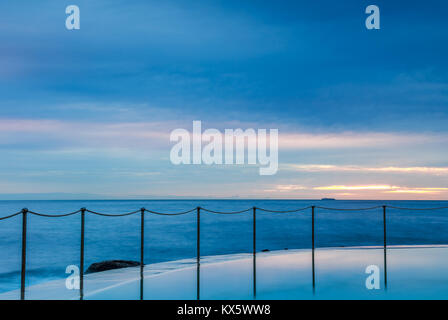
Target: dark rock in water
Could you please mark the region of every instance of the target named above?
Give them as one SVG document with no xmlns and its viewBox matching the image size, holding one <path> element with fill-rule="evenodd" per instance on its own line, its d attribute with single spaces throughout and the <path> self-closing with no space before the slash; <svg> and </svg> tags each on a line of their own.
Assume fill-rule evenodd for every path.
<svg viewBox="0 0 448 320">
<path fill-rule="evenodd" d="M 94 263 L 90 265 L 85 273 L 92 273 L 116 269 L 131 267 L 139 266 L 140 264 L 141 263 L 135 261 L 119 260 L 107 260 L 109 261 L 104 261 L 96 263 Z"/>
<path fill-rule="evenodd" d="M 288 250 L 288 248 L 284 248 L 284 250 Z"/>
<path fill-rule="evenodd" d="M 263 250 L 260 251 L 262 252 L 269 252 L 271 250 L 267 249 L 263 249 Z"/>
</svg>

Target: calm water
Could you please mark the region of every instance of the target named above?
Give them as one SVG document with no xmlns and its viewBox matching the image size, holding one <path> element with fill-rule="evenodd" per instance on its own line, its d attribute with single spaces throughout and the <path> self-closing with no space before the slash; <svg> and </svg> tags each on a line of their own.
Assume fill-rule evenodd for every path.
<svg viewBox="0 0 448 320">
<path fill-rule="evenodd" d="M 129 201 L 0 201 L 0 217 L 19 211 L 23 206 L 37 212 L 53 214 L 72 212 L 84 206 L 96 212 L 121 213 L 136 210 L 142 207 L 155 211 L 170 212 L 182 211 L 199 206 L 213 210 L 228 211 L 245 209 L 254 206 L 276 210 L 287 210 L 314 205 L 329 206 L 339 208 L 356 208 L 387 204 L 397 206 L 414 208 L 448 206 L 448 201 L 318 201 L 296 200 L 292 201 L 278 200 L 195 200 Z M 28 223 L 27 262 L 27 286 L 47 280 L 66 277 L 65 268 L 72 264 L 79 264 L 80 226 L 80 215 L 61 218 L 48 218 L 29 215 Z M 140 214 L 124 217 L 105 217 L 86 214 L 85 253 L 85 268 L 95 262 L 111 259 L 139 260 L 140 248 Z M 382 208 L 373 210 L 348 212 L 316 210 L 316 247 L 371 245 L 383 245 Z M 145 220 L 145 264 L 194 257 L 196 253 L 196 213 L 172 217 L 147 214 Z M 428 211 L 413 211 L 388 209 L 388 243 L 393 245 L 408 244 L 448 244 L 448 210 Z M 203 212 L 201 216 L 201 255 L 210 255 L 252 252 L 252 213 L 233 215 L 219 215 Z M 275 250 L 287 248 L 309 248 L 311 244 L 311 209 L 303 212 L 285 214 L 261 212 L 257 213 L 257 248 Z M 0 292 L 19 288 L 20 280 L 21 236 L 21 216 L 0 221 Z"/>
</svg>

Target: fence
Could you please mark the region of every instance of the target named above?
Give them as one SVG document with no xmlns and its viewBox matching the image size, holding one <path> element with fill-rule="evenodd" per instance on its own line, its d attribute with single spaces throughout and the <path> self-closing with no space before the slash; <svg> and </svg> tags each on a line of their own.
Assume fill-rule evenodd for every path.
<svg viewBox="0 0 448 320">
<path fill-rule="evenodd" d="M 316 285 L 315 266 L 315 221 L 316 209 L 335 211 L 368 211 L 382 208 L 383 236 L 384 268 L 384 281 L 385 289 L 387 289 L 387 235 L 386 212 L 387 208 L 391 208 L 399 210 L 415 210 L 419 211 L 448 209 L 448 207 L 426 208 L 406 208 L 387 205 L 381 205 L 365 208 L 332 208 L 315 205 L 292 210 L 271 210 L 262 208 L 254 207 L 239 211 L 226 212 L 209 210 L 205 208 L 197 207 L 187 211 L 172 213 L 167 213 L 152 211 L 144 208 L 134 211 L 122 214 L 110 214 L 97 212 L 82 208 L 77 211 L 65 214 L 59 214 L 53 215 L 34 212 L 25 208 L 14 214 L 0 218 L 0 221 L 15 217 L 21 214 L 22 218 L 21 264 L 21 275 L 20 300 L 25 300 L 26 259 L 27 229 L 27 215 L 32 214 L 37 216 L 53 218 L 65 217 L 77 214 L 81 215 L 80 246 L 80 300 L 84 299 L 84 269 L 85 225 L 85 217 L 86 213 L 107 217 L 120 217 L 132 215 L 140 213 L 141 217 L 140 222 L 140 299 L 143 300 L 144 278 L 144 229 L 145 231 L 144 221 L 145 213 L 166 216 L 177 216 L 196 212 L 197 231 L 196 242 L 197 246 L 196 265 L 197 273 L 196 277 L 197 289 L 196 287 L 198 301 L 200 298 L 200 221 L 201 211 L 216 214 L 238 214 L 252 212 L 253 219 L 253 248 L 252 252 L 253 260 L 253 289 L 254 299 L 256 296 L 256 218 L 257 211 L 272 213 L 293 213 L 302 212 L 311 209 L 311 240 L 312 262 L 312 283 L 313 292 L 314 294 Z"/>
</svg>

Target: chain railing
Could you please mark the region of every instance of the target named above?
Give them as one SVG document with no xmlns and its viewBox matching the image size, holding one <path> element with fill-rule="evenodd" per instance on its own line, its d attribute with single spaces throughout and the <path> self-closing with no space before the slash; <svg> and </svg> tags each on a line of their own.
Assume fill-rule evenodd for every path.
<svg viewBox="0 0 448 320">
<path fill-rule="evenodd" d="M 382 208 L 384 271 L 384 283 L 386 291 L 387 289 L 387 240 L 386 209 L 428 211 L 448 209 L 448 206 L 444 207 L 428 208 L 408 208 L 386 205 L 381 205 L 364 208 L 333 208 L 314 205 L 291 210 L 276 210 L 254 207 L 243 210 L 227 212 L 219 211 L 198 207 L 186 211 L 170 213 L 160 212 L 149 210 L 145 208 L 130 212 L 121 214 L 116 214 L 102 213 L 82 208 L 79 210 L 65 214 L 46 214 L 34 212 L 25 208 L 18 212 L 4 217 L 0 217 L 0 221 L 12 218 L 21 214 L 22 218 L 21 259 L 21 276 L 20 297 L 21 301 L 25 299 L 25 292 L 27 241 L 27 216 L 30 214 L 42 217 L 53 218 L 65 217 L 80 214 L 81 218 L 80 243 L 80 291 L 79 289 L 80 300 L 84 299 L 84 265 L 85 233 L 85 218 L 86 214 L 90 214 L 107 217 L 119 217 L 128 216 L 140 213 L 140 299 L 143 300 L 144 276 L 144 233 L 145 227 L 144 223 L 145 213 L 166 216 L 175 216 L 188 214 L 196 211 L 196 229 L 197 233 L 196 240 L 196 267 L 197 271 L 196 280 L 197 285 L 196 292 L 197 300 L 200 300 L 200 261 L 201 257 L 200 248 L 200 219 L 201 211 L 213 214 L 223 214 L 228 215 L 233 214 L 250 213 L 252 210 L 253 234 L 253 248 L 252 253 L 253 259 L 253 293 L 255 299 L 257 294 L 256 285 L 256 217 L 257 210 L 262 212 L 286 214 L 291 213 L 305 212 L 306 210 L 311 209 L 311 240 L 312 262 L 312 282 L 313 294 L 315 291 L 316 284 L 315 261 L 315 221 L 316 209 L 332 211 L 368 211 Z"/>
</svg>

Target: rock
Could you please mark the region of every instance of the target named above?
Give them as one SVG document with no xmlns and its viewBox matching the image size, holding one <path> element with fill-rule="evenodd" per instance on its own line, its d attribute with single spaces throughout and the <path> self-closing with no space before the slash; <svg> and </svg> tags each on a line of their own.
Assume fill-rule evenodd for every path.
<svg viewBox="0 0 448 320">
<path fill-rule="evenodd" d="M 263 250 L 260 251 L 262 252 L 269 252 L 271 250 L 267 249 L 263 249 Z"/>
<path fill-rule="evenodd" d="M 141 263 L 135 261 L 119 260 L 107 260 L 109 261 L 104 261 L 96 263 L 94 263 L 90 265 L 85 273 L 92 273 L 116 269 L 131 267 L 139 266 L 140 264 Z"/>
</svg>

